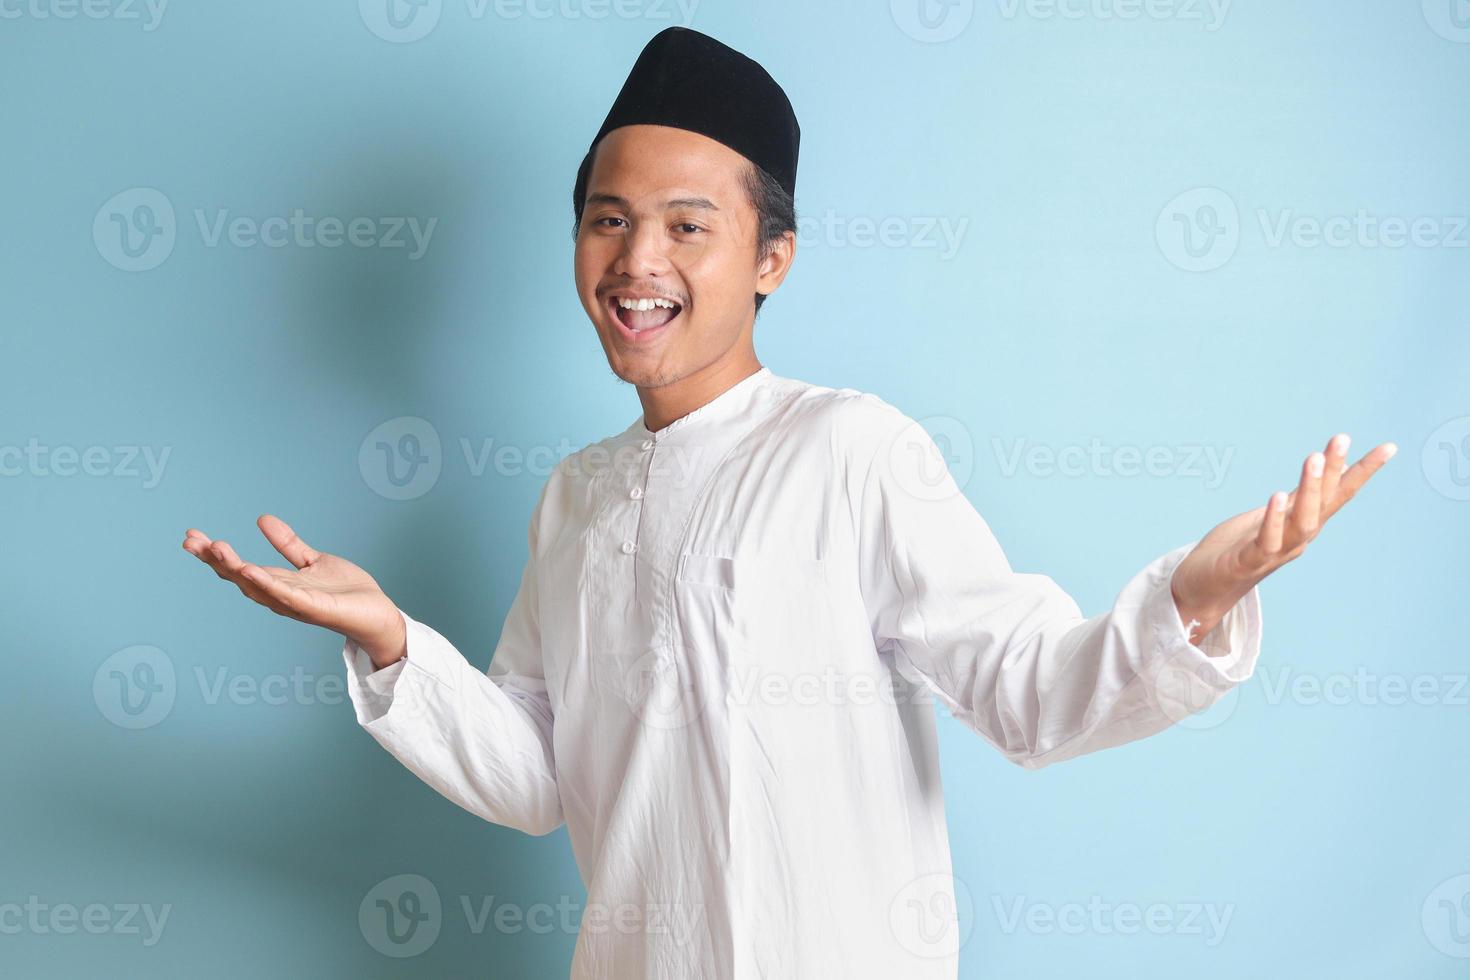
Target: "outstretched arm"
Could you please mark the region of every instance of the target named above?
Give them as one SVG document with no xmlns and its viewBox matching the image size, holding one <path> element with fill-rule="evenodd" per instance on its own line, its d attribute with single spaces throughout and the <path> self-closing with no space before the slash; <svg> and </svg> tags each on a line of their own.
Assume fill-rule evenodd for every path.
<svg viewBox="0 0 1470 980">
<path fill-rule="evenodd" d="M 1035 768 L 1151 735 L 1212 704 L 1253 673 L 1261 646 L 1260 561 L 1279 563 L 1300 550 L 1299 536 L 1287 522 L 1276 545 L 1280 515 L 1263 521 L 1264 510 L 1233 519 L 1204 540 L 1183 545 L 1150 562 L 1127 582 L 1107 611 L 1089 618 L 1049 576 L 1014 572 L 988 526 L 955 484 L 935 443 L 920 425 L 877 397 L 865 394 L 848 407 L 843 445 L 849 447 L 847 485 L 857 544 L 860 582 L 876 647 L 902 676 L 928 690 L 960 720 L 1020 766 Z M 1335 507 L 1364 481 L 1388 451 L 1383 449 L 1331 488 Z M 1313 499 L 1323 488 L 1309 479 L 1299 493 L 1301 526 L 1311 526 Z M 1188 601 L 1189 618 L 1212 621 L 1192 637 L 1175 593 Z M 1252 563 L 1256 547 L 1272 557 Z M 1242 536 L 1264 542 L 1253 547 Z M 1226 569 L 1213 576 L 1201 569 Z"/>
<path fill-rule="evenodd" d="M 563 822 L 556 780 L 552 741 L 553 718 L 542 672 L 535 583 L 536 526 L 542 503 L 538 501 L 528 537 L 532 551 L 488 671 L 477 670 L 445 637 L 399 610 L 367 572 L 345 559 L 312 548 L 283 521 L 269 514 L 258 519 L 260 531 L 293 568 L 264 567 L 244 562 L 229 545 L 189 528 L 182 546 L 252 600 L 280 615 L 340 633 L 349 691 L 359 724 L 398 760 L 445 797 L 483 819 L 534 834 L 547 834 Z"/>
</svg>

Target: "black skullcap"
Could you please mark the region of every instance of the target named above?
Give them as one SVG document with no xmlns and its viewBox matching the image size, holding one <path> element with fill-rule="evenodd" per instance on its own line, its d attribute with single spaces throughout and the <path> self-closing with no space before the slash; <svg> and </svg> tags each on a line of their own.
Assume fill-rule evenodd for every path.
<svg viewBox="0 0 1470 980">
<path fill-rule="evenodd" d="M 800 134 L 798 123 L 786 94 L 760 64 L 711 37 L 689 28 L 674 26 L 655 35 L 643 49 L 591 145 L 593 148 L 611 129 L 634 124 L 654 124 L 694 131 L 724 144 L 763 168 L 794 198 Z"/>
</svg>

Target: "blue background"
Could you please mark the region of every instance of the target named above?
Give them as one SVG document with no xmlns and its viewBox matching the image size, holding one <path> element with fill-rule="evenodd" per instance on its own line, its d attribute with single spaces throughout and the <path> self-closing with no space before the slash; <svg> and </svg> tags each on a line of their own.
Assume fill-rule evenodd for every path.
<svg viewBox="0 0 1470 980">
<path fill-rule="evenodd" d="M 759 357 L 778 374 L 875 392 L 943 435 L 954 469 L 1019 570 L 1050 573 L 1093 615 L 1145 562 L 1294 483 L 1302 459 L 1338 430 L 1402 452 L 1300 559 L 1262 586 L 1265 648 L 1256 676 L 1218 707 L 1154 738 L 1032 773 L 1011 766 L 975 734 L 942 716 L 944 776 L 957 877 L 972 900 L 962 977 L 1463 977 L 1470 968 L 1470 863 L 1465 571 L 1470 462 L 1470 250 L 1462 223 L 1470 208 L 1470 35 L 1444 3 L 1237 2 L 1219 19 L 1192 2 L 1125 19 L 1111 0 L 1055 8 L 996 0 L 929 10 L 948 39 L 927 39 L 910 5 L 704 1 L 687 23 L 757 57 L 787 89 L 802 122 L 798 260 L 755 328 Z M 573 291 L 570 190 L 578 161 L 644 41 L 681 17 L 668 0 L 610 10 L 567 0 L 544 16 L 451 0 L 419 10 L 421 39 L 395 37 L 372 2 L 170 5 L 151 30 L 146 7 L 66 18 L 63 0 L 9 0 L 0 32 L 3 131 L 0 445 L 102 448 L 98 476 L 4 458 L 6 683 L 0 689 L 0 903 L 170 905 L 159 942 L 123 932 L 0 931 L 0 973 L 10 976 L 565 976 L 575 932 L 469 927 L 458 898 L 521 907 L 585 900 L 563 829 L 539 839 L 481 822 L 423 786 L 358 728 L 339 688 L 278 704 L 208 693 L 217 678 L 341 680 L 340 638 L 255 607 L 179 548 L 187 526 L 230 541 L 249 560 L 278 564 L 253 521 L 267 511 L 371 571 L 397 603 L 486 667 L 525 558 L 526 524 L 546 467 L 469 467 L 461 443 L 568 452 L 634 421 L 637 393 L 614 378 Z M 403 247 L 208 244 L 195 218 L 288 216 L 296 207 L 312 217 L 438 220 L 422 258 Z M 419 957 L 395 961 L 373 950 L 357 923 L 358 905 L 376 884 L 397 873 L 426 876 L 446 904 L 440 938 Z M 1014 903 L 1060 911 L 1094 902 L 1229 910 L 1226 932 L 1005 927 Z M 422 417 L 442 440 L 438 481 L 412 500 L 385 497 L 358 448 L 380 422 Z M 158 724 L 128 730 L 92 686 L 111 656 L 136 644 L 156 647 L 176 674 L 176 700 Z M 1394 247 L 1361 236 L 1340 247 L 1272 235 L 1279 222 L 1359 213 L 1431 221 L 1441 240 Z M 1070 474 L 1006 461 L 1018 445 L 1060 452 L 1091 443 L 1172 453 L 1169 471 L 1128 477 L 1094 463 Z M 157 191 L 175 211 L 173 247 L 150 269 L 127 272 L 112 213 L 129 220 L 139 187 Z M 1429 685 L 1424 704 L 1292 695 L 1290 682 L 1361 674 Z M 1190 470 L 1189 446 L 1231 455 L 1219 482 Z M 119 446 L 171 453 L 152 482 Z M 888 220 L 887 242 L 855 239 L 850 222 Z M 1170 229 L 1187 229 L 1212 268 L 1198 271 Z M 950 251 L 925 228 L 965 229 Z"/>
</svg>

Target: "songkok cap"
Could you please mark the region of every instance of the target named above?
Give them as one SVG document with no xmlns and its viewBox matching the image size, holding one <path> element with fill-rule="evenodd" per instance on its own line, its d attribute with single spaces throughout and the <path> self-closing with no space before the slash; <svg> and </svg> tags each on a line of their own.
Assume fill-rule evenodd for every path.
<svg viewBox="0 0 1470 980">
<path fill-rule="evenodd" d="M 657 33 L 644 47 L 588 151 L 612 129 L 633 124 L 661 125 L 693 131 L 724 144 L 763 168 L 794 198 L 800 135 L 798 122 L 786 94 L 760 64 L 711 37 L 689 28 L 674 26 Z"/>
</svg>

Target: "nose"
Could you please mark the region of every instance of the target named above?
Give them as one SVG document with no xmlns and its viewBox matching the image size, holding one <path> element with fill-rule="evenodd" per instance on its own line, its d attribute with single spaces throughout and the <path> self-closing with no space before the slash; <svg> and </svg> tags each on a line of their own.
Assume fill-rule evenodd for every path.
<svg viewBox="0 0 1470 980">
<path fill-rule="evenodd" d="M 613 273 L 635 279 L 666 274 L 668 270 L 668 259 L 665 249 L 666 242 L 657 223 L 640 221 L 625 233 L 622 239 L 623 244 L 613 268 Z"/>
</svg>

